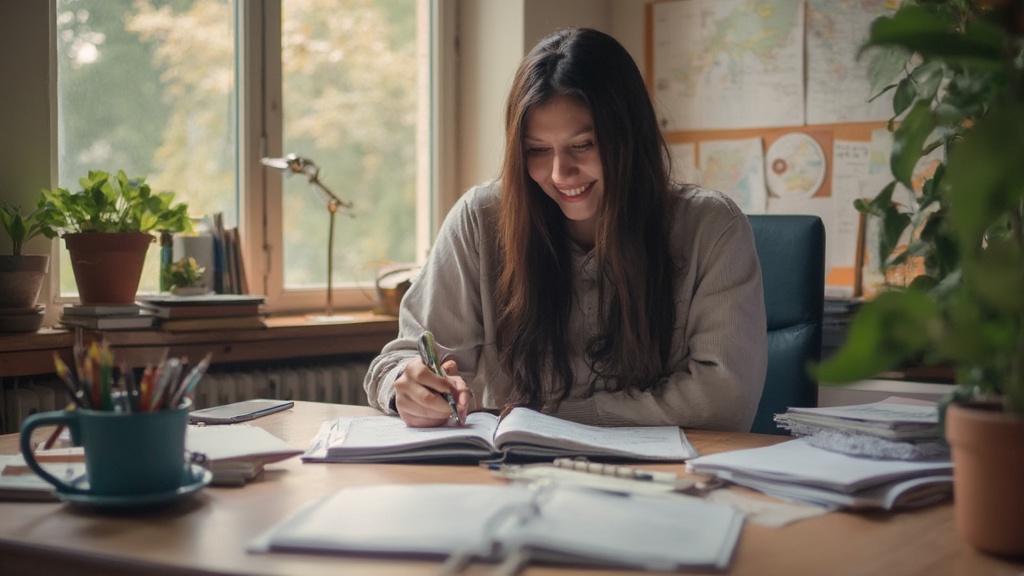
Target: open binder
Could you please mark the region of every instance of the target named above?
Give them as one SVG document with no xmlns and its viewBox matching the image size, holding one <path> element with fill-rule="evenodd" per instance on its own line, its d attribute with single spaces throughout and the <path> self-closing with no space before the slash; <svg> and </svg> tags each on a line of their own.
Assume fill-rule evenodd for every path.
<svg viewBox="0 0 1024 576">
<path fill-rule="evenodd" d="M 420 485 L 381 485 L 344 489 L 305 508 L 250 542 L 250 552 L 302 552 L 449 558 L 449 566 L 475 560 L 488 562 L 519 561 L 662 571 L 728 569 L 743 523 L 742 515 L 730 507 L 690 497 L 627 496 L 552 484 L 540 487 L 517 485 L 424 484 Z"/>
</svg>

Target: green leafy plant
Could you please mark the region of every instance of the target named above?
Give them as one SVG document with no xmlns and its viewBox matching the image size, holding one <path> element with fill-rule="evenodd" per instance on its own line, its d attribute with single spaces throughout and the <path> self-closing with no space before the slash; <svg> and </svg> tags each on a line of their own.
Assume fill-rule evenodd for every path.
<svg viewBox="0 0 1024 576">
<path fill-rule="evenodd" d="M 55 235 L 52 230 L 44 226 L 38 218 L 39 212 L 34 211 L 26 215 L 22 214 L 20 209 L 5 203 L 0 203 L 0 223 L 12 242 L 12 255 L 17 257 L 21 255 L 26 242 L 37 236 L 44 235 L 52 239 Z"/>
<path fill-rule="evenodd" d="M 90 171 L 87 176 L 79 180 L 82 190 L 73 193 L 63 188 L 44 190 L 37 206 L 37 217 L 46 234 L 57 234 L 99 232 L 105 233 L 128 232 L 149 232 L 157 230 L 165 230 L 174 232 L 191 231 L 192 224 L 188 214 L 188 206 L 184 203 L 173 204 L 174 192 L 154 193 L 143 178 L 129 178 L 120 170 L 112 181 L 109 173 L 101 171 Z"/>
<path fill-rule="evenodd" d="M 908 74 L 882 91 L 892 91 L 895 117 L 905 114 L 895 129 L 890 163 L 895 180 L 910 188 L 912 171 L 922 155 L 942 146 L 945 160 L 915 198 L 915 206 L 893 205 L 894 181 L 869 202 L 859 202 L 856 208 L 879 220 L 881 233 L 879 257 L 885 268 L 904 265 L 908 258 L 921 257 L 925 271 L 907 286 L 889 287 L 859 309 L 844 345 L 834 356 L 813 370 L 822 383 L 844 383 L 873 376 L 911 359 L 926 365 L 951 365 L 958 383 L 957 399 L 998 396 L 1008 411 L 1024 415 L 1024 235 L 1022 229 L 1024 194 L 1024 0 L 919 0 L 902 5 L 893 16 L 875 20 L 866 47 L 884 47 L 885 55 L 872 60 L 872 74 L 884 78 L 895 60 Z M 899 239 L 911 228 L 919 232 L 904 252 L 894 251 Z"/>
<path fill-rule="evenodd" d="M 162 270 L 164 284 L 171 288 L 192 288 L 202 285 L 205 272 L 205 268 L 199 265 L 197 261 L 192 257 L 185 257 L 177 261 L 165 265 Z"/>
</svg>

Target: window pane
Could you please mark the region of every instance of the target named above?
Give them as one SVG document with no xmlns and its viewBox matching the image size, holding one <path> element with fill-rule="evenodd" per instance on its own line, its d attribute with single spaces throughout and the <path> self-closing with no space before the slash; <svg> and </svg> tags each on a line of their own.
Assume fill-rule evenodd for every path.
<svg viewBox="0 0 1024 576">
<path fill-rule="evenodd" d="M 188 202 L 190 215 L 197 217 L 223 212 L 226 226 L 237 224 L 235 53 L 235 12 L 233 0 L 56 0 L 58 77 L 59 186 L 78 191 L 78 180 L 92 170 L 125 171 L 129 177 L 144 176 L 155 191 L 175 191 L 175 200 Z M 159 286 L 159 248 L 156 242 L 149 251 L 139 291 L 156 291 Z M 77 291 L 68 258 L 62 244 L 61 295 L 74 295 Z"/>
<path fill-rule="evenodd" d="M 336 286 L 369 279 L 383 261 L 413 261 L 415 252 L 417 47 L 416 0 L 284 0 L 282 4 L 283 150 L 313 161 L 320 167 L 320 180 L 340 198 L 354 203 L 352 211 L 339 210 L 336 217 L 333 280 Z M 284 283 L 286 290 L 326 285 L 329 215 L 325 199 L 301 175 L 284 178 Z"/>
</svg>

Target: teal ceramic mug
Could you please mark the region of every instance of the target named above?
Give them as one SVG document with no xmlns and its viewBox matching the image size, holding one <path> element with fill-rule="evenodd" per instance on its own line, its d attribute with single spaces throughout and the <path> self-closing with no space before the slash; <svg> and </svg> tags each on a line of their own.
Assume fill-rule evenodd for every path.
<svg viewBox="0 0 1024 576">
<path fill-rule="evenodd" d="M 177 409 L 126 414 L 117 412 L 80 409 L 34 414 L 28 417 L 21 426 L 20 441 L 22 454 L 28 466 L 38 475 L 64 493 L 104 496 L 135 496 L 159 493 L 178 489 L 186 476 L 185 435 L 191 401 L 187 401 Z M 85 455 L 87 489 L 78 484 L 63 481 L 43 469 L 35 459 L 31 444 L 32 430 L 43 425 L 62 425 L 69 428 L 74 445 L 83 447 Z"/>
</svg>

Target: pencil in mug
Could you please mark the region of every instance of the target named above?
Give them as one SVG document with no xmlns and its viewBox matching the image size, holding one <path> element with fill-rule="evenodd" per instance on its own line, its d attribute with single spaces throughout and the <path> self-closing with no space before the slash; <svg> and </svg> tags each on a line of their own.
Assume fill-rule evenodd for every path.
<svg viewBox="0 0 1024 576">
<path fill-rule="evenodd" d="M 184 400 L 184 398 L 190 396 L 208 368 L 212 359 L 212 353 L 208 353 L 182 380 L 176 392 L 172 398 L 171 406 L 176 407 Z"/>
<path fill-rule="evenodd" d="M 66 387 L 75 405 L 81 408 L 90 408 L 89 400 L 87 395 L 68 366 L 63 361 L 55 351 L 54 356 L 54 363 L 57 376 Z"/>
</svg>

